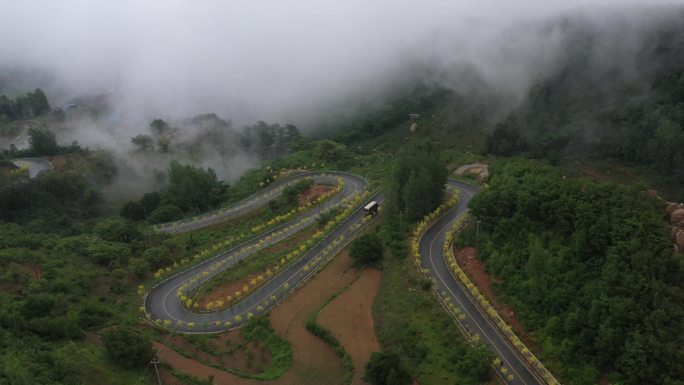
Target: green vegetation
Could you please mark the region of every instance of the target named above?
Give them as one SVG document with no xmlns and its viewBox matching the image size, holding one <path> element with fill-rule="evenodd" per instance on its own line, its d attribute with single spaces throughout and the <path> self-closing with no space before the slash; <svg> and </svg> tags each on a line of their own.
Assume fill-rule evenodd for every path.
<svg viewBox="0 0 684 385">
<path fill-rule="evenodd" d="M 205 169 L 173 160 L 170 164 L 168 169 L 169 185 L 163 192 L 159 193 L 154 192 L 145 194 L 140 200 L 126 203 L 121 209 L 120 214 L 129 220 L 141 220 L 147 218 L 152 222 L 164 222 L 176 219 L 187 213 L 199 213 L 219 206 L 227 197 L 227 185 L 218 179 L 214 171 L 210 168 Z"/>
<path fill-rule="evenodd" d="M 110 358 L 117 364 L 125 368 L 139 368 L 146 364 L 152 359 L 154 354 L 149 337 L 140 334 L 128 328 L 116 328 L 105 332 L 102 336 L 102 340 L 105 348 Z"/>
<path fill-rule="evenodd" d="M 42 90 L 38 87 L 34 92 L 30 92 L 23 96 L 19 96 L 14 99 L 10 99 L 5 95 L 0 95 L 0 123 L 29 118 L 41 115 L 51 110 L 47 98 Z"/>
<path fill-rule="evenodd" d="M 409 224 L 418 220 L 439 206 L 442 202 L 447 175 L 445 164 L 439 157 L 433 145 L 428 142 L 420 141 L 410 145 L 398 154 L 392 166 L 389 180 L 385 182 L 386 200 L 383 210 L 384 224 L 382 232 L 386 245 L 395 256 L 405 257 L 408 253 L 406 240 L 409 232 Z"/>
<path fill-rule="evenodd" d="M 258 340 L 263 342 L 271 354 L 272 358 L 271 362 L 264 372 L 251 376 L 253 378 L 264 380 L 274 379 L 278 378 L 289 369 L 292 365 L 293 360 L 291 347 L 289 343 L 278 336 L 271 328 L 269 319 L 265 317 L 257 317 L 248 322 L 243 331 L 245 337 L 250 341 Z"/>
<path fill-rule="evenodd" d="M 390 221 L 398 215 L 404 215 L 409 222 L 417 221 L 441 204 L 447 175 L 445 165 L 436 153 L 435 148 L 427 142 L 417 142 L 398 155 L 387 189 L 388 200 L 385 206 Z"/>
<path fill-rule="evenodd" d="M 592 159 L 618 159 L 622 164 L 644 166 L 660 175 L 664 183 L 680 191 L 684 186 L 684 119 L 684 52 L 679 48 L 684 42 L 684 28 L 674 19 L 644 34 L 638 48 L 638 62 L 635 69 L 641 77 L 615 76 L 621 70 L 622 62 L 613 68 L 598 68 L 592 57 L 599 43 L 590 36 L 594 31 L 574 31 L 568 38 L 569 56 L 574 59 L 565 61 L 548 77 L 532 88 L 525 103 L 496 126 L 487 140 L 487 151 L 499 155 L 525 154 L 535 158 L 545 158 L 554 162 L 581 157 Z M 596 76 L 604 71 L 606 76 Z"/>
<path fill-rule="evenodd" d="M 399 354 L 395 352 L 373 352 L 365 369 L 364 380 L 373 385 L 406 385 L 411 383 L 411 378 L 409 373 L 405 366 L 402 362 Z"/>
<path fill-rule="evenodd" d="M 292 366 L 293 360 L 291 345 L 274 332 L 267 317 L 259 316 L 250 320 L 240 331 L 246 342 L 253 344 L 260 343 L 261 349 L 265 349 L 271 358 L 261 372 L 251 373 L 221 364 L 212 363 L 204 359 L 198 354 L 189 352 L 158 336 L 158 341 L 165 344 L 187 357 L 192 358 L 205 365 L 229 372 L 243 378 L 251 378 L 261 380 L 272 380 L 280 377 Z M 237 351 L 245 348 L 244 343 L 231 345 L 226 347 L 220 346 L 214 341 L 220 337 L 215 334 L 200 335 L 185 335 L 181 337 L 191 344 L 201 352 L 220 358 L 226 355 L 231 356 Z M 252 355 L 251 350 L 246 356 Z"/>
<path fill-rule="evenodd" d="M 318 316 L 328 304 L 330 304 L 334 299 L 351 285 L 351 282 L 349 285 L 340 291 L 334 294 L 315 312 L 308 318 L 305 325 L 307 330 L 311 333 L 320 338 L 328 345 L 332 348 L 335 353 L 342 361 L 342 365 L 346 372 L 345 379 L 341 382 L 344 384 L 348 384 L 352 381 L 354 366 L 351 357 L 341 344 L 328 329 L 316 322 Z"/>
<path fill-rule="evenodd" d="M 478 254 L 487 264 L 488 270 L 501 280 L 496 288 L 513 304 L 520 319 L 544 349 L 544 357 L 552 359 L 559 375 L 571 384 L 596 384 L 602 372 L 622 384 L 676 384 L 675 378 L 684 378 L 684 354 L 681 347 L 684 342 L 680 331 L 684 329 L 684 273 L 680 258 L 673 254 L 659 201 L 635 189 L 566 178 L 556 169 L 524 161 L 493 166 L 490 186 L 471 201 L 472 212 L 481 221 L 479 238 L 480 250 Z"/>
<path fill-rule="evenodd" d="M 425 385 L 455 383 L 469 385 L 482 384 L 489 380 L 492 373 L 489 364 L 492 360 L 492 354 L 483 346 L 471 347 L 450 317 L 439 304 L 430 291 L 431 281 L 424 279 L 415 268 L 411 259 L 402 256 L 383 259 L 383 277 L 379 293 L 373 305 L 373 311 L 377 335 L 383 351 L 397 351 L 412 375 Z M 425 291 L 420 288 L 425 281 L 428 285 Z"/>
<path fill-rule="evenodd" d="M 374 233 L 368 233 L 360 236 L 351 243 L 350 250 L 350 255 L 356 266 L 379 266 L 382 259 L 384 250 L 382 241 L 378 235 Z"/>
<path fill-rule="evenodd" d="M 139 300 L 134 287 L 152 282 L 150 272 L 161 268 L 184 269 L 198 250 L 219 249 L 251 233 L 251 228 L 291 209 L 308 182 L 294 185 L 260 211 L 214 228 L 173 236 L 147 233 L 146 223 L 165 222 L 236 202 L 272 183 L 285 168 L 348 170 L 362 175 L 387 194 L 378 234 L 361 237 L 352 244 L 352 256 L 360 263 L 382 264 L 384 276 L 373 312 L 383 353 L 374 356 L 368 371 L 371 383 L 403 383 L 409 375 L 424 384 L 481 384 L 490 380 L 492 356 L 482 345 L 470 346 L 432 295 L 432 282 L 418 274 L 408 256 L 409 229 L 441 203 L 446 174 L 460 163 L 518 154 L 540 159 L 536 163 L 503 160 L 492 167 L 491 185 L 472 201 L 472 211 L 480 219 L 479 254 L 497 280 L 495 287 L 502 300 L 509 302 L 541 351 L 539 357 L 567 384 L 680 384 L 684 375 L 681 331 L 684 327 L 683 264 L 672 253 L 661 205 L 638 189 L 565 178 L 559 170 L 541 165 L 546 162 L 572 166 L 574 160 L 609 162 L 642 173 L 655 172 L 662 183 L 680 197 L 684 182 L 684 108 L 684 52 L 681 26 L 665 25 L 647 33 L 636 70 L 645 76 L 634 81 L 618 76 L 595 76 L 590 58 L 593 31 L 582 32 L 567 43 L 572 57 L 531 89 L 528 99 L 502 119 L 492 112 L 497 98 L 456 94 L 437 87 L 409 86 L 397 90 L 385 100 L 325 123 L 313 136 L 302 136 L 294 126 L 259 122 L 239 132 L 215 114 L 205 114 L 180 122 L 152 121 L 148 129 L 131 139 L 142 158 L 158 151 L 197 160 L 208 150 L 224 156 L 244 149 L 271 163 L 249 171 L 231 186 L 219 181 L 213 170 L 175 162 L 168 167 L 168 186 L 121 207 L 121 218 L 111 218 L 98 190 L 117 174 L 109 153 L 58 144 L 47 120 L 50 107 L 40 89 L 14 100 L 0 95 L 0 135 L 19 135 L 27 124 L 31 149 L 4 149 L 0 163 L 0 362 L 0 383 L 100 383 L 123 384 L 147 383 L 143 359 L 126 362 L 116 350 L 149 353 L 135 324 Z M 292 364 L 290 346 L 267 327 L 267 320 L 257 318 L 242 330 L 253 338 L 267 342 L 275 362 L 262 378 L 275 378 Z M 34 179 L 14 172 L 6 160 L 26 156 L 49 156 L 68 154 L 64 170 L 48 172 Z M 180 144 L 178 123 L 198 134 Z M 466 230 L 458 242 L 464 246 L 475 242 L 474 230 Z M 311 326 L 339 353 L 343 352 L 327 332 Z M 233 270 L 234 278 L 255 270 L 246 262 Z M 105 333 L 102 347 L 90 340 L 116 324 L 117 330 Z M 320 225 L 334 219 L 339 211 L 322 216 Z M 414 121 L 418 131 L 408 133 Z"/>
<path fill-rule="evenodd" d="M 284 258 L 290 253 L 298 249 L 300 245 L 292 241 L 298 241 L 303 242 L 310 238 L 316 230 L 310 229 L 299 233 L 291 237 L 281 241 L 273 246 L 260 251 L 246 259 L 240 260 L 235 267 L 226 270 L 220 273 L 212 280 L 204 284 L 189 296 L 196 302 L 199 301 L 218 287 L 224 284 L 240 280 L 248 277 L 257 273 L 265 273 L 265 270 L 274 263 L 276 264 Z M 291 247 L 283 247 L 282 244 L 291 244 Z"/>
<path fill-rule="evenodd" d="M 92 184 L 80 172 L 72 170 L 61 172 L 50 172 L 41 174 L 37 178 L 29 180 L 24 178 L 20 181 L 16 181 L 6 188 L 0 190 L 0 220 L 28 223 L 37 228 L 41 228 L 47 231 L 66 231 L 70 225 L 77 225 L 78 221 L 86 219 L 97 213 L 101 199 L 99 194 Z"/>
</svg>

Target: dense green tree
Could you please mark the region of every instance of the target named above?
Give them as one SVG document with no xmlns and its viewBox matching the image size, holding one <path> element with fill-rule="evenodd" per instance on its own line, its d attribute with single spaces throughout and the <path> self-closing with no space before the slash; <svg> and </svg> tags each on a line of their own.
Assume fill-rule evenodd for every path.
<svg viewBox="0 0 684 385">
<path fill-rule="evenodd" d="M 161 118 L 157 118 L 152 121 L 150 125 L 152 129 L 154 134 L 159 136 L 164 135 L 168 132 L 169 128 L 169 124 Z"/>
<path fill-rule="evenodd" d="M 50 130 L 46 128 L 30 128 L 28 132 L 31 149 L 36 156 L 49 156 L 57 154 L 59 147 L 56 141 L 55 134 Z"/>
<path fill-rule="evenodd" d="M 261 120 L 255 124 L 244 128 L 241 140 L 242 146 L 264 157 L 270 158 L 275 155 L 277 156 L 286 153 L 291 143 L 302 137 L 295 125 L 288 124 L 284 126 L 276 123 L 269 125 Z"/>
<path fill-rule="evenodd" d="M 151 212 L 149 218 L 150 222 L 155 223 L 167 222 L 173 220 L 180 218 L 182 214 L 182 210 L 174 204 L 163 204 Z"/>
<path fill-rule="evenodd" d="M 104 345 L 110 358 L 117 364 L 125 368 L 143 368 L 153 357 L 154 352 L 151 344 L 149 338 L 129 328 L 120 327 L 111 330 L 103 334 L 102 339 Z"/>
<path fill-rule="evenodd" d="M 30 118 L 41 115 L 50 111 L 51 109 L 46 96 L 42 90 L 38 87 L 34 92 L 30 92 L 13 100 L 4 95 L 0 95 L 0 120 L 11 121 Z"/>
<path fill-rule="evenodd" d="M 130 139 L 132 144 L 133 143 L 136 147 L 137 146 L 140 151 L 146 151 L 150 150 L 154 148 L 154 141 L 152 137 L 148 135 L 142 134 L 140 134 Z"/>
<path fill-rule="evenodd" d="M 399 155 L 389 182 L 387 209 L 385 213 L 389 212 L 388 218 L 393 221 L 396 216 L 404 214 L 409 221 L 416 221 L 439 206 L 442 202 L 447 173 L 445 166 L 433 149 L 431 145 L 425 142 L 420 142 L 410 146 Z"/>
<path fill-rule="evenodd" d="M 203 211 L 218 204 L 227 199 L 227 186 L 218 179 L 213 169 L 209 168 L 205 169 L 187 164 L 184 165 L 175 160 L 170 163 L 168 170 L 169 180 L 169 185 L 166 192 L 165 200 L 175 205 L 184 211 Z"/>
<path fill-rule="evenodd" d="M 347 160 L 352 156 L 345 145 L 331 141 L 326 139 L 319 142 L 315 149 L 315 156 L 320 159 L 328 163 L 334 163 Z"/>
<path fill-rule="evenodd" d="M 150 273 L 151 269 L 150 263 L 144 258 L 130 258 L 128 265 L 128 270 L 132 273 L 139 278 L 143 278 L 145 274 Z"/>
<path fill-rule="evenodd" d="M 621 61 L 597 61 L 592 58 L 599 46 L 601 39 L 595 39 L 595 30 L 569 25 L 564 38 L 564 45 L 571 60 L 566 60 L 531 88 L 524 102 L 496 125 L 487 138 L 487 151 L 499 155 L 521 154 L 536 158 L 546 158 L 552 161 L 573 160 L 580 158 L 617 159 L 628 164 L 645 165 L 662 177 L 663 182 L 678 190 L 684 189 L 684 150 L 684 105 L 681 96 L 684 92 L 684 52 L 679 48 L 684 42 L 684 29 L 680 23 L 673 20 L 664 20 L 659 27 L 643 32 L 641 43 L 637 43 L 638 58 L 634 70 L 639 76 L 620 76 L 624 69 Z"/>
<path fill-rule="evenodd" d="M 122 206 L 120 210 L 120 215 L 125 218 L 134 221 L 138 221 L 143 220 L 147 217 L 147 213 L 143 205 L 138 202 L 134 201 L 129 201 Z"/>
<path fill-rule="evenodd" d="M 135 225 L 128 223 L 119 219 L 108 219 L 98 223 L 93 229 L 93 232 L 101 238 L 105 240 L 117 242 L 123 242 L 127 243 L 142 237 L 141 233 Z"/>
<path fill-rule="evenodd" d="M 383 256 L 383 247 L 381 239 L 374 233 L 367 233 L 369 234 L 364 234 L 354 240 L 351 245 L 350 250 L 350 255 L 356 266 L 377 266 L 379 261 L 381 261 Z"/>
<path fill-rule="evenodd" d="M 401 360 L 399 354 L 392 352 L 373 352 L 365 368 L 364 379 L 373 385 L 406 385 L 411 383 L 411 377 Z"/>
<path fill-rule="evenodd" d="M 660 202 L 635 189 L 566 178 L 559 170 L 524 161 L 493 165 L 490 186 L 473 198 L 469 207 L 481 222 L 478 256 L 486 261 L 488 270 L 500 279 L 499 288 L 512 301 L 523 324 L 543 341 L 549 355 L 565 364 L 564 375 L 573 383 L 597 383 L 599 370 L 616 371 L 623 384 L 670 384 L 670 378 L 684 378 L 684 354 L 680 348 L 684 341 L 677 331 L 684 329 L 684 266 L 672 250 Z"/>
</svg>

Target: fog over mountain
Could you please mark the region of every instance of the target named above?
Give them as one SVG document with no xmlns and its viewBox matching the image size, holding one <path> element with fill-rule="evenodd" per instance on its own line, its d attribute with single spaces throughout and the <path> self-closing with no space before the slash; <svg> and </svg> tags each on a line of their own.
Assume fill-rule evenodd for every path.
<svg viewBox="0 0 684 385">
<path fill-rule="evenodd" d="M 558 57 L 564 32 L 561 27 L 544 23 L 566 16 L 586 18 L 606 30 L 622 22 L 634 29 L 649 19 L 649 13 L 635 8 L 647 5 L 651 10 L 683 1 L 601 1 L 578 0 L 559 3 L 539 0 L 474 2 L 466 1 L 339 1 L 335 2 L 291 1 L 223 2 L 213 1 L 70 1 L 3 1 L 0 17 L 0 74 L 5 90 L 44 87 L 51 99 L 63 102 L 84 94 L 106 94 L 126 122 L 139 124 L 157 116 L 178 118 L 211 111 L 242 124 L 259 120 L 304 123 L 331 107 L 351 100 L 370 99 L 386 86 L 416 76 L 415 68 L 421 68 L 444 85 L 467 91 L 476 84 L 489 86 L 512 96 L 521 96 L 533 80 L 543 75 Z"/>
<path fill-rule="evenodd" d="M 213 167 L 222 179 L 232 180 L 259 162 L 259 154 L 236 141 L 235 131 L 259 121 L 295 124 L 302 132 L 313 132 L 322 125 L 330 126 L 361 108 L 381 103 L 403 86 L 404 92 L 418 83 L 448 89 L 466 98 L 480 97 L 490 119 L 495 121 L 523 102 L 531 86 L 577 59 L 577 51 L 592 61 L 588 67 L 598 78 L 607 74 L 639 80 L 648 63 L 636 65 L 640 50 L 649 45 L 647 32 L 680 15 L 684 0 L 593 1 L 578 0 L 559 3 L 540 0 L 470 2 L 466 1 L 371 1 L 353 0 L 329 2 L 304 1 L 133 1 L 16 1 L 0 0 L 0 94 L 16 95 L 41 87 L 54 107 L 64 108 L 73 102 L 104 113 L 71 119 L 56 134 L 61 143 L 77 140 L 88 147 L 110 149 L 117 160 L 119 177 L 111 189 L 111 196 L 138 194 L 158 185 L 153 176 L 164 170 L 170 159 L 179 159 Z M 174 126 L 172 142 L 181 150 L 192 146 L 194 153 L 134 153 L 131 137 L 150 132 L 149 124 L 155 118 L 164 118 Z M 221 144 L 203 139 L 208 134 L 187 118 L 211 112 L 226 120 L 210 118 Z M 27 143 L 25 136 L 14 143 Z"/>
</svg>

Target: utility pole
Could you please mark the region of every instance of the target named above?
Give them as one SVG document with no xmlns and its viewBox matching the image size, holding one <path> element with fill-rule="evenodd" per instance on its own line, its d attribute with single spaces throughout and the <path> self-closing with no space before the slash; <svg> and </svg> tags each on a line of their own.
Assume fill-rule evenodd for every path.
<svg viewBox="0 0 684 385">
<path fill-rule="evenodd" d="M 157 364 L 161 363 L 160 362 L 158 359 L 156 354 L 155 354 L 150 363 L 154 366 L 155 372 L 158 380 L 158 384 L 161 385 L 163 385 L 162 384 L 158 370 L 158 368 Z"/>
</svg>

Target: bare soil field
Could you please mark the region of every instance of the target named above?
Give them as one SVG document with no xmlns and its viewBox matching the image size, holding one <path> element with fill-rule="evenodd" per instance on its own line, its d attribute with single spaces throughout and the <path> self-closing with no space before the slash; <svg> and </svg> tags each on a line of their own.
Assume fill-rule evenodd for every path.
<svg viewBox="0 0 684 385">
<path fill-rule="evenodd" d="M 516 334 L 532 352 L 538 352 L 542 349 L 532 340 L 527 332 L 520 323 L 512 307 L 508 304 L 498 299 L 491 286 L 497 281 L 485 270 L 485 263 L 476 258 L 476 249 L 473 247 L 467 247 L 462 249 L 455 249 L 456 260 L 459 265 L 473 282 L 488 299 L 506 323 L 510 325 Z"/>
<path fill-rule="evenodd" d="M 362 379 L 365 366 L 372 352 L 381 350 L 374 331 L 374 323 L 372 315 L 372 306 L 379 289 L 383 272 L 376 269 L 367 269 L 362 272 L 361 277 L 357 280 L 346 290 L 328 305 L 324 309 L 318 317 L 317 322 L 329 330 L 351 356 L 354 368 L 352 385 L 366 385 L 367 383 Z"/>
<path fill-rule="evenodd" d="M 347 252 L 343 251 L 320 273 L 271 312 L 270 319 L 273 329 L 292 344 L 294 364 L 280 379 L 269 381 L 260 381 L 240 378 L 225 371 L 208 366 L 186 357 L 160 343 L 155 343 L 161 361 L 172 366 L 175 370 L 186 373 L 201 379 L 206 379 L 212 376 L 215 385 L 262 385 L 266 384 L 291 385 L 340 385 L 345 373 L 340 361 L 333 351 L 320 339 L 309 333 L 305 327 L 305 320 L 334 294 L 349 285 L 359 274 L 357 270 L 350 268 L 351 263 Z"/>
</svg>

